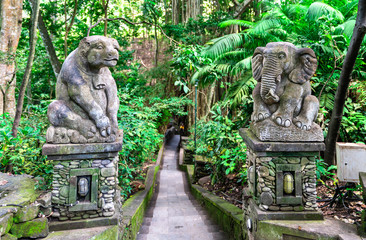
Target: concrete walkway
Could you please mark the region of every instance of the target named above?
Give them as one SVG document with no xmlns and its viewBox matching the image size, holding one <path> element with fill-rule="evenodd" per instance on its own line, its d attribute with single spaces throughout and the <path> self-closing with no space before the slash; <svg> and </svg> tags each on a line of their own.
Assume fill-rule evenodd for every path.
<svg viewBox="0 0 366 240">
<path fill-rule="evenodd" d="M 214 224 L 209 218 L 206 212 L 191 195 L 188 188 L 185 174 L 177 169 L 178 155 L 177 151 L 180 135 L 176 135 L 166 144 L 163 157 L 163 166 L 158 175 L 156 192 L 145 215 L 144 221 L 137 236 L 137 240 L 184 240 L 212 240 L 210 239 L 226 240 L 230 238 L 221 230 L 219 226 Z"/>
</svg>

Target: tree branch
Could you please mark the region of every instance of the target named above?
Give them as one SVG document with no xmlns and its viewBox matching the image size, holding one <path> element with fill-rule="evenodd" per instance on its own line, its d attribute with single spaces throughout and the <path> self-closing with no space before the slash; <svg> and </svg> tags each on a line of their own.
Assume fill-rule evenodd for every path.
<svg viewBox="0 0 366 240">
<path fill-rule="evenodd" d="M 125 18 L 121 17 L 117 18 L 112 18 L 114 19 L 106 18 L 108 19 L 103 18 L 98 20 L 95 24 L 90 26 L 88 29 L 87 34 L 87 38 L 90 34 L 91 29 L 97 26 L 101 21 L 106 21 L 104 20 L 111 21 L 121 20 L 128 24 L 133 25 L 139 25 L 146 24 L 151 26 L 155 26 L 153 25 L 155 24 L 144 21 L 140 22 L 132 22 L 129 20 Z M 176 44 L 181 44 L 181 43 L 173 39 L 166 35 L 166 34 L 163 29 L 162 29 L 160 25 L 157 25 L 158 27 L 166 38 L 168 38 L 170 41 L 175 43 Z"/>
</svg>

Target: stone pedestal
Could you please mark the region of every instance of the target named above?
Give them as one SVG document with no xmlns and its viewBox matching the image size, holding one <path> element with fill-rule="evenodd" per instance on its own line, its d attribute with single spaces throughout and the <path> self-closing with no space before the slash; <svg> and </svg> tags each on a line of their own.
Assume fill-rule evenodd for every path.
<svg viewBox="0 0 366 240">
<path fill-rule="evenodd" d="M 240 129 L 240 134 L 246 143 L 247 147 L 248 187 L 244 190 L 244 200 L 246 218 L 253 222 L 264 220 L 318 220 L 323 219 L 321 212 L 318 210 L 316 202 L 316 171 L 315 161 L 319 156 L 319 151 L 323 151 L 325 147 L 324 143 L 320 142 L 264 142 L 259 140 L 251 130 L 247 129 Z"/>
<path fill-rule="evenodd" d="M 54 212 L 53 216 L 61 220 L 75 220 L 102 217 L 109 217 L 115 215 L 115 198 L 118 197 L 116 193 L 116 189 L 118 182 L 118 153 L 122 148 L 122 132 L 116 142 L 112 143 L 63 144 L 45 144 L 43 147 L 43 155 L 47 155 L 48 159 L 52 160 L 54 172 L 52 186 L 52 203 Z"/>
</svg>

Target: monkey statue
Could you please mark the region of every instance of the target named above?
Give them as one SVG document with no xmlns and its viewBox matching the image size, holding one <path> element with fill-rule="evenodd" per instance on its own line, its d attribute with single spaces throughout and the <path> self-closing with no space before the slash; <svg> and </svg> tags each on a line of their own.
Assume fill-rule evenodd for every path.
<svg viewBox="0 0 366 240">
<path fill-rule="evenodd" d="M 114 142 L 118 136 L 117 112 L 119 107 L 119 101 L 116 84 L 108 67 L 114 67 L 117 63 L 119 56 L 119 43 L 114 39 L 101 36 L 90 36 L 81 40 L 77 49 L 72 52 L 66 59 L 64 63 L 57 79 L 56 90 L 56 100 L 51 103 L 48 108 L 48 118 L 52 126 L 48 128 L 46 136 L 47 142 L 52 143 L 85 143 L 108 142 Z"/>
</svg>

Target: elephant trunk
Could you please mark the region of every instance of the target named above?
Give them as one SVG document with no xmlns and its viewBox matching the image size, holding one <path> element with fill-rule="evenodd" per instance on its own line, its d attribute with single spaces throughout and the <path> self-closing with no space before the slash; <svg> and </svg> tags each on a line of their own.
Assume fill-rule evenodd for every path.
<svg viewBox="0 0 366 240">
<path fill-rule="evenodd" d="M 276 56 L 269 56 L 264 65 L 263 68 L 262 76 L 261 81 L 261 86 L 260 93 L 261 97 L 265 103 L 271 105 L 271 104 L 279 102 L 279 98 L 276 94 L 277 83 L 281 81 L 281 79 L 282 69 L 281 69 Z"/>
</svg>

